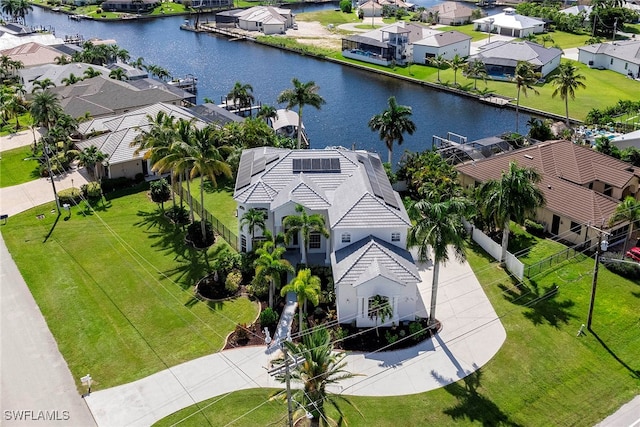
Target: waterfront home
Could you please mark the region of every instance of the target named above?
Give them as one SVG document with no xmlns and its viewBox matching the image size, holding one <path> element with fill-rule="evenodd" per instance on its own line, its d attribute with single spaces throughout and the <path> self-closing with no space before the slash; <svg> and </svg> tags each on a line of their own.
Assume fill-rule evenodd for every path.
<svg viewBox="0 0 640 427">
<path fill-rule="evenodd" d="M 57 57 L 69 59 L 71 58 L 52 46 L 48 46 L 33 42 L 29 42 L 12 48 L 0 50 L 0 55 L 6 56 L 15 61 L 19 61 L 23 64 L 24 68 L 29 68 L 41 65 L 54 63 Z"/>
<path fill-rule="evenodd" d="M 369 0 L 359 6 L 358 7 L 358 16 L 362 16 L 364 18 L 382 17 L 383 6 L 379 4 L 376 0 Z"/>
<path fill-rule="evenodd" d="M 497 41 L 480 47 L 478 53 L 470 57 L 468 61 L 473 61 L 478 60 L 485 64 L 485 67 L 490 78 L 497 79 L 511 79 L 515 74 L 515 70 L 518 62 L 523 61 L 529 63 L 532 67 L 534 71 L 539 73 L 543 78 L 553 71 L 559 66 L 562 54 L 562 50 L 554 47 L 544 47 L 536 43 L 527 41 Z"/>
<path fill-rule="evenodd" d="M 634 147 L 640 150 L 640 129 L 632 132 L 621 135 L 614 136 L 611 140 L 612 145 L 616 146 L 620 150 L 630 147 Z M 635 119 L 638 120 L 637 116 Z"/>
<path fill-rule="evenodd" d="M 42 81 L 47 79 L 52 82 L 55 86 L 65 86 L 64 79 L 68 78 L 72 74 L 79 78 L 84 78 L 86 71 L 90 68 L 108 77 L 110 70 L 102 66 L 76 62 L 68 64 L 60 65 L 50 63 L 42 65 L 22 69 L 18 71 L 20 79 L 27 93 L 27 99 L 31 96 L 34 80 Z"/>
<path fill-rule="evenodd" d="M 197 126 L 204 126 L 205 123 L 184 107 L 162 103 L 158 103 L 123 114 L 108 117 L 96 118 L 80 123 L 77 130 L 83 139 L 75 143 L 76 147 L 81 150 L 94 146 L 108 156 L 108 162 L 104 165 L 100 165 L 102 175 L 108 178 L 117 178 L 122 177 L 133 178 L 140 174 L 147 176 L 160 176 L 151 171 L 152 167 L 150 160 L 143 159 L 144 151 L 135 154 L 137 148 L 130 145 L 142 131 L 148 131 L 150 127 L 149 117 L 153 118 L 161 111 L 177 120 L 182 119 L 188 120 L 196 119 Z"/>
<path fill-rule="evenodd" d="M 285 9 L 269 6 L 257 6 L 246 9 L 238 9 L 220 12 L 215 15 L 216 27 L 225 28 L 231 28 L 236 27 L 248 31 L 256 31 L 264 33 L 265 35 L 274 34 L 283 34 L 288 29 L 293 27 L 295 23 L 295 16 L 289 9 Z"/>
<path fill-rule="evenodd" d="M 144 13 L 152 11 L 160 2 L 159 0 L 106 0 L 101 3 L 101 8 L 106 11 L 117 12 L 127 12 Z"/>
<path fill-rule="evenodd" d="M 0 26 L 0 50 L 8 49 L 28 43 L 33 42 L 43 45 L 59 45 L 64 44 L 64 40 L 56 37 L 55 35 L 49 32 L 37 31 L 38 30 L 47 30 L 43 28 L 34 28 L 24 25 L 16 23 L 8 23 Z"/>
<path fill-rule="evenodd" d="M 237 217 L 241 218 L 251 208 L 265 211 L 265 227 L 274 234 L 287 231 L 283 226 L 286 216 L 298 215 L 296 208 L 301 205 L 307 214 L 319 214 L 324 218 L 329 234 L 328 239 L 319 233 L 310 233 L 307 249 L 302 236 L 294 236 L 288 241 L 286 257 L 293 260 L 294 265 L 299 262 L 310 264 L 331 264 L 335 289 L 338 323 L 354 323 L 359 327 L 374 326 L 380 320 L 371 315 L 371 302 L 377 294 L 387 300 L 393 309 L 393 315 L 383 323 L 387 325 L 415 319 L 420 300 L 417 285 L 420 278 L 411 254 L 405 249 L 408 230 L 411 224 L 400 197 L 392 188 L 377 154 L 343 149 L 295 150 L 261 147 L 243 151 L 240 162 L 233 199 L 238 203 Z M 246 224 L 239 227 L 238 244 L 242 252 L 252 250 L 255 242 L 264 238 L 261 230 L 255 230 L 253 235 Z"/>
<path fill-rule="evenodd" d="M 636 79 L 640 79 L 640 40 L 633 40 L 618 41 L 594 44 L 578 47 L 578 61 L 587 65 L 592 68 L 611 70 L 616 72 Z"/>
<path fill-rule="evenodd" d="M 431 22 L 444 25 L 462 25 L 470 23 L 474 9 L 467 6 L 462 3 L 453 1 L 445 1 L 437 5 L 429 8 L 423 11 L 421 16 L 421 20 L 427 22 Z"/>
<path fill-rule="evenodd" d="M 529 147 L 511 151 L 484 160 L 472 161 L 456 166 L 463 186 L 470 189 L 490 179 L 499 179 L 503 170 L 507 170 L 510 162 L 516 162 L 519 167 L 533 168 L 541 174 L 542 179 L 538 186 L 545 196 L 546 205 L 536 210 L 535 219 L 544 225 L 544 231 L 573 244 L 581 244 L 594 238 L 595 234 L 587 225 L 607 224 L 621 200 L 628 196 L 640 198 L 640 170 L 627 163 L 583 146 L 564 140 L 558 140 L 537 144 Z M 612 228 L 609 242 L 613 244 L 625 238 L 628 230 L 628 223 L 619 223 Z"/>
<path fill-rule="evenodd" d="M 342 39 L 342 53 L 344 57 L 350 58 L 381 65 L 389 65 L 393 63 L 404 64 L 411 62 L 425 63 L 426 54 L 445 54 L 452 57 L 456 55 L 454 51 L 461 56 L 467 56 L 469 53 L 471 37 L 459 33 L 455 31 L 444 32 L 428 28 L 422 25 L 401 21 L 364 33 L 347 36 Z M 419 45 L 417 57 L 414 52 L 415 44 L 428 39 Z M 430 38 L 440 34 L 445 34 L 438 38 Z"/>
<path fill-rule="evenodd" d="M 530 34 L 537 34 L 545 31 L 545 22 L 531 17 L 517 14 L 515 8 L 505 8 L 503 13 L 485 17 L 479 19 L 473 20 L 475 30 L 477 31 L 497 33 L 501 35 L 519 38 L 523 38 Z"/>
<path fill-rule="evenodd" d="M 445 32 L 440 32 L 424 38 L 413 43 L 412 61 L 421 64 L 428 64 L 430 59 L 441 55 L 445 60 L 452 60 L 457 54 L 461 57 L 467 57 L 470 52 L 470 46 L 472 37 L 457 31 L 447 31 Z"/>
</svg>

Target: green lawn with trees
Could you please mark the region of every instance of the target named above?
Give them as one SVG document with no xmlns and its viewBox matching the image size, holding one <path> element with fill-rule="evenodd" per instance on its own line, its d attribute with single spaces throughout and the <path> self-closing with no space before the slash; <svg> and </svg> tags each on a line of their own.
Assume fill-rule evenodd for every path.
<svg viewBox="0 0 640 427">
<path fill-rule="evenodd" d="M 252 323 L 258 314 L 258 307 L 246 298 L 216 303 L 205 303 L 194 298 L 193 285 L 203 276 L 218 253 L 228 245 L 222 240 L 207 251 L 196 251 L 185 244 L 183 231 L 171 225 L 160 213 L 158 206 L 149 199 L 146 189 L 137 188 L 119 195 L 112 193 L 91 212 L 82 205 L 71 209 L 70 219 L 61 217 L 52 230 L 56 216 L 50 213 L 55 204 L 50 203 L 13 216 L 2 229 L 3 238 L 40 308 L 76 381 L 88 372 L 92 374 L 96 389 L 106 388 L 138 379 L 174 365 L 221 350 L 227 335 L 235 329 L 236 324 Z"/>
<path fill-rule="evenodd" d="M 39 171 L 40 161 L 34 156 L 30 147 L 26 146 L 0 152 L 0 188 L 7 187 L 20 184 L 34 180 L 40 177 Z"/>
</svg>

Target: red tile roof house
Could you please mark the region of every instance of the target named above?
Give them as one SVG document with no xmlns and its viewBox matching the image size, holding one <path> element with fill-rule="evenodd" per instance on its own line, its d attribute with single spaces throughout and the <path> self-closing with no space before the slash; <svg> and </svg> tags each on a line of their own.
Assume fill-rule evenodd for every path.
<svg viewBox="0 0 640 427">
<path fill-rule="evenodd" d="M 563 139 L 537 144 L 533 146 L 498 155 L 494 157 L 457 166 L 462 184 L 466 188 L 471 188 L 490 179 L 499 179 L 502 172 L 507 169 L 510 162 L 514 161 L 521 167 L 535 168 L 541 175 L 543 180 L 538 184 L 546 199 L 546 206 L 537 209 L 535 219 L 545 225 L 545 231 L 573 244 L 583 243 L 595 237 L 597 233 L 587 225 L 599 227 L 604 223 L 605 228 L 620 201 L 629 195 L 639 198 L 640 170 L 627 163 Z M 609 238 L 610 245 L 622 242 L 628 230 L 628 223 L 618 223 L 609 230 L 612 234 Z"/>
</svg>

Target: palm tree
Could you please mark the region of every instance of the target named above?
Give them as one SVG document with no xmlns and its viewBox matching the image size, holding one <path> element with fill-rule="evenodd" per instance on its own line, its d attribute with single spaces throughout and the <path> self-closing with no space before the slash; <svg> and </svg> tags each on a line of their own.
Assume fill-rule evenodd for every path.
<svg viewBox="0 0 640 427">
<path fill-rule="evenodd" d="M 96 70 L 92 67 L 88 67 L 84 72 L 83 74 L 84 74 L 86 78 L 91 78 L 96 77 L 101 75 L 102 73 Z"/>
<path fill-rule="evenodd" d="M 325 219 L 323 215 L 319 214 L 314 214 L 308 215 L 303 205 L 297 205 L 295 210 L 300 214 L 298 215 L 290 215 L 284 218 L 283 225 L 286 231 L 285 235 L 288 243 L 292 236 L 301 233 L 303 242 L 301 249 L 302 249 L 301 264 L 307 264 L 307 255 L 310 238 L 310 233 L 318 233 L 327 238 L 329 237 L 329 232 L 325 225 Z"/>
<path fill-rule="evenodd" d="M 57 65 L 65 65 L 70 63 L 69 57 L 65 55 L 61 55 L 54 58 L 54 63 Z"/>
<path fill-rule="evenodd" d="M 392 318 L 393 314 L 393 309 L 387 297 L 379 295 L 375 295 L 369 299 L 368 314 L 371 319 L 375 319 L 376 333 L 379 337 L 378 328 L 378 319 L 383 324 L 388 319 Z"/>
<path fill-rule="evenodd" d="M 109 74 L 110 79 L 115 79 L 121 81 L 129 79 L 125 70 L 121 68 L 114 68 Z"/>
<path fill-rule="evenodd" d="M 83 80 L 81 78 L 77 76 L 76 77 L 74 73 L 70 73 L 69 76 L 65 77 L 60 81 L 66 85 L 64 86 L 68 86 L 76 83 Z"/>
<path fill-rule="evenodd" d="M 50 79 L 48 78 L 43 79 L 45 80 L 34 80 L 33 83 L 31 94 L 32 92 L 32 94 L 39 90 L 41 91 L 45 91 L 46 90 L 50 87 L 54 87 L 56 86 L 54 82 Z"/>
<path fill-rule="evenodd" d="M 204 196 L 204 177 L 207 177 L 214 187 L 217 187 L 217 183 L 216 176 L 223 175 L 231 179 L 232 174 L 230 166 L 224 161 L 223 156 L 224 147 L 219 146 L 218 142 L 222 139 L 222 132 L 212 126 L 207 126 L 201 129 L 194 128 L 192 132 L 192 143 L 189 147 L 189 152 L 192 162 L 192 166 L 190 176 L 190 180 L 200 175 L 200 182 L 201 226 L 203 241 L 207 241 L 206 236 Z"/>
<path fill-rule="evenodd" d="M 347 353 L 334 353 L 330 334 L 325 327 L 318 327 L 309 332 L 305 332 L 300 343 L 285 341 L 283 344 L 293 359 L 302 361 L 296 364 L 290 375 L 291 380 L 302 383 L 304 388 L 294 391 L 293 400 L 300 405 L 293 414 L 299 416 L 306 414 L 311 415 L 311 426 L 338 426 L 344 424 L 344 414 L 338 403 L 344 403 L 355 408 L 349 399 L 341 395 L 335 395 L 328 392 L 326 387 L 354 377 L 358 375 L 349 372 L 344 369 L 347 363 L 344 359 Z M 325 408 L 325 404 L 330 405 L 340 417 L 336 420 L 330 419 Z M 291 362 L 281 358 L 274 361 L 275 366 L 281 366 Z M 275 377 L 280 381 L 286 381 L 285 373 L 281 373 Z M 275 397 L 281 400 L 285 400 L 285 393 L 280 393 Z"/>
<path fill-rule="evenodd" d="M 564 62 L 558 68 L 558 72 L 551 77 L 550 81 L 555 88 L 552 94 L 552 98 L 559 94 L 561 99 L 565 101 L 566 125 L 570 127 L 568 103 L 569 99 L 575 99 L 575 90 L 581 88 L 586 88 L 586 85 L 582 82 L 585 78 L 582 74 L 578 73 L 578 68 L 570 62 Z"/>
<path fill-rule="evenodd" d="M 14 12 L 17 17 L 21 18 L 24 24 L 26 16 L 31 10 L 32 12 L 33 8 L 30 3 L 26 0 L 15 0 L 15 10 Z"/>
<path fill-rule="evenodd" d="M 619 222 L 629 222 L 629 230 L 622 253 L 624 254 L 627 246 L 633 234 L 634 226 L 640 219 L 640 201 L 638 201 L 632 196 L 627 196 L 623 201 L 618 204 L 613 214 L 609 220 L 609 227 Z"/>
<path fill-rule="evenodd" d="M 32 100 L 30 110 L 32 116 L 37 124 L 43 126 L 48 130 L 54 125 L 59 115 L 61 115 L 63 111 L 55 94 L 47 90 L 35 94 Z"/>
<path fill-rule="evenodd" d="M 447 61 L 448 65 L 454 70 L 454 86 L 457 86 L 457 74 L 458 70 L 464 67 L 466 63 L 466 62 L 465 58 L 460 56 L 461 55 L 456 54 L 451 60 Z"/>
<path fill-rule="evenodd" d="M 270 124 L 272 120 L 277 119 L 278 117 L 277 111 L 275 107 L 268 105 L 264 104 L 260 106 L 260 108 L 257 113 L 257 117 L 260 118 L 264 119 L 268 124 Z"/>
<path fill-rule="evenodd" d="M 479 202 L 485 207 L 487 217 L 493 219 L 495 225 L 503 229 L 501 262 L 505 262 L 510 230 L 510 221 L 522 224 L 529 214 L 533 213 L 536 209 L 545 205 L 544 195 L 537 185 L 541 180 L 541 176 L 536 170 L 529 168 L 519 168 L 516 162 L 510 162 L 508 170 L 502 172 L 500 179 L 487 181 L 479 187 L 478 194 L 480 198 Z"/>
<path fill-rule="evenodd" d="M 17 2 L 16 0 L 1 0 L 0 3 L 0 11 L 4 14 L 8 15 L 14 19 L 16 18 Z"/>
<path fill-rule="evenodd" d="M 551 35 L 547 34 L 542 37 L 543 47 L 546 47 L 546 42 L 553 43 L 555 42 Z"/>
<path fill-rule="evenodd" d="M 368 125 L 371 130 L 379 132 L 380 139 L 384 141 L 388 149 L 388 163 L 392 165 L 392 153 L 394 141 L 397 141 L 399 146 L 403 143 L 404 139 L 403 133 L 407 132 L 410 136 L 416 131 L 416 124 L 411 120 L 412 108 L 409 106 L 398 105 L 394 96 L 391 96 L 388 100 L 388 108 L 381 113 L 374 116 L 369 120 Z"/>
<path fill-rule="evenodd" d="M 445 66 L 449 63 L 448 62 L 444 57 L 443 55 L 438 55 L 434 57 L 433 57 L 428 60 L 429 64 L 437 68 L 437 79 L 439 83 L 440 81 L 440 70 Z"/>
<path fill-rule="evenodd" d="M 287 89 L 281 92 L 277 99 L 277 103 L 287 103 L 286 109 L 290 110 L 296 106 L 298 106 L 297 149 L 301 149 L 302 133 L 302 115 L 304 106 L 309 105 L 319 109 L 327 102 L 317 93 L 319 88 L 312 80 L 306 83 L 302 83 L 296 78 L 292 78 L 293 89 Z"/>
<path fill-rule="evenodd" d="M 440 266 L 449 261 L 449 246 L 452 246 L 456 258 L 463 261 L 465 257 L 464 234 L 464 228 L 462 220 L 469 211 L 469 202 L 464 198 L 455 196 L 441 201 L 419 200 L 409 207 L 409 214 L 415 224 L 409 230 L 407 242 L 409 247 L 417 247 L 419 260 L 425 262 L 428 257 L 428 248 L 431 247 L 433 254 L 433 269 L 431 299 L 429 318 L 429 324 L 433 325 L 436 321 L 435 317 Z"/>
<path fill-rule="evenodd" d="M 486 79 L 488 75 L 485 65 L 482 61 L 477 59 L 472 61 L 471 61 L 466 64 L 466 71 L 469 76 L 473 77 L 474 81 L 474 90 L 477 90 L 477 82 L 478 78 L 482 78 L 486 86 Z"/>
<path fill-rule="evenodd" d="M 524 93 L 527 97 L 527 89 L 531 89 L 536 95 L 538 92 L 532 85 L 539 79 L 539 73 L 534 72 L 532 65 L 525 61 L 518 61 L 513 79 L 516 84 L 517 88 L 516 118 L 516 134 L 519 130 L 519 114 L 520 92 Z"/>
<path fill-rule="evenodd" d="M 240 107 L 241 108 L 251 107 L 251 106 L 255 99 L 253 95 L 252 96 L 253 89 L 250 84 L 243 84 L 238 81 L 227 95 L 227 100 L 232 100 L 236 110 Z M 250 112 L 251 115 L 251 109 Z"/>
<path fill-rule="evenodd" d="M 108 155 L 99 150 L 97 147 L 92 145 L 81 152 L 79 157 L 80 163 L 84 165 L 89 168 L 93 168 L 95 179 L 99 181 L 100 175 L 98 165 L 103 163 L 104 161 L 108 159 Z"/>
<path fill-rule="evenodd" d="M 289 292 L 295 292 L 297 296 L 299 317 L 299 327 L 302 331 L 303 319 L 303 314 L 306 314 L 308 300 L 314 306 L 318 305 L 321 291 L 321 282 L 319 277 L 311 274 L 311 270 L 307 268 L 300 270 L 295 278 L 281 289 L 281 296 L 285 296 Z"/>
<path fill-rule="evenodd" d="M 132 66 L 138 69 L 144 69 L 144 58 L 142 57 L 138 57 L 135 61 L 131 61 L 130 64 Z"/>
<path fill-rule="evenodd" d="M 279 287 L 282 273 L 292 273 L 295 271 L 288 260 L 281 258 L 286 249 L 282 247 L 276 247 L 273 242 L 268 241 L 255 251 L 258 257 L 254 262 L 255 272 L 254 283 L 262 283 L 268 280 L 269 294 L 269 307 L 273 308 L 274 304 L 274 295 L 277 287 Z"/>
<path fill-rule="evenodd" d="M 253 249 L 254 242 L 255 238 L 255 229 L 260 228 L 264 233 L 265 225 L 265 212 L 254 208 L 250 208 L 242 217 L 240 223 L 240 227 L 248 226 L 248 230 L 251 234 L 251 248 Z"/>
</svg>

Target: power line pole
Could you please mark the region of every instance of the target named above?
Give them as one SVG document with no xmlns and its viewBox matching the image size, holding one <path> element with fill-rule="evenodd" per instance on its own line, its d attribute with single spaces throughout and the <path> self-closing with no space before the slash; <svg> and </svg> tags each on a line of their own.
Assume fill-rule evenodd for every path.
<svg viewBox="0 0 640 427">
<path fill-rule="evenodd" d="M 592 289 L 587 321 L 587 329 L 591 331 L 591 326 L 596 292 L 598 271 L 599 267 L 599 263 L 601 252 L 606 251 L 608 245 L 607 241 L 602 242 L 602 235 L 606 233 L 607 237 L 610 233 L 605 232 L 601 229 L 594 227 L 590 227 L 595 229 L 598 233 L 598 241 L 596 249 L 594 270 L 592 282 Z"/>
<path fill-rule="evenodd" d="M 59 217 L 61 214 L 60 209 L 60 205 L 55 185 L 54 178 L 51 168 L 49 153 L 50 148 L 49 147 L 48 143 L 45 142 L 44 145 L 43 151 L 46 159 L 47 165 L 48 174 L 52 184 L 55 200 L 57 211 Z"/>
<path fill-rule="evenodd" d="M 287 349 L 286 345 L 282 342 L 282 348 L 284 355 L 285 370 L 286 392 L 287 396 L 288 416 L 288 423 L 289 427 L 293 427 L 293 418 L 292 401 L 290 385 L 290 381 L 289 362 L 287 354 Z"/>
</svg>

